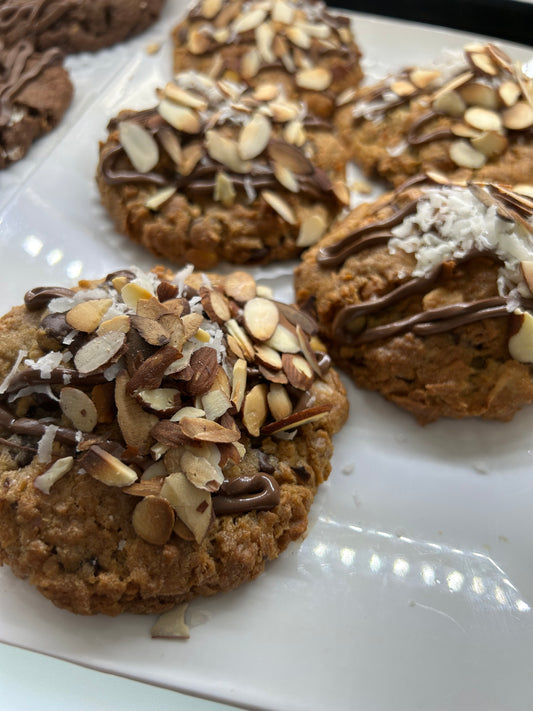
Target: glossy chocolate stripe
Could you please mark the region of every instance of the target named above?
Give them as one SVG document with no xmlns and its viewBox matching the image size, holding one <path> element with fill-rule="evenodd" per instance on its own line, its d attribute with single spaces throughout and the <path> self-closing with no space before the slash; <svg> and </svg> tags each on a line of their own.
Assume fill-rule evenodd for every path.
<svg viewBox="0 0 533 711">
<path fill-rule="evenodd" d="M 223 483 L 218 493 L 212 497 L 214 511 L 216 515 L 236 514 L 256 510 L 266 510 L 271 509 L 279 503 L 280 499 L 279 485 L 274 477 L 262 472 L 250 476 L 242 475 L 232 480 Z"/>
<path fill-rule="evenodd" d="M 447 116 L 442 112 L 430 111 L 417 119 L 411 126 L 407 135 L 407 140 L 410 145 L 422 145 L 433 141 L 453 138 L 454 135 L 450 128 L 438 129 L 419 136 L 416 134 L 428 123 L 435 118 Z"/>
</svg>

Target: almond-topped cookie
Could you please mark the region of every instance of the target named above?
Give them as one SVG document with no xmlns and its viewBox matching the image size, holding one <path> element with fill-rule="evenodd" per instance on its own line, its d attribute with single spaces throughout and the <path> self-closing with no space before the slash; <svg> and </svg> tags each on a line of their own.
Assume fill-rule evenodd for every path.
<svg viewBox="0 0 533 711">
<path fill-rule="evenodd" d="M 315 333 L 317 325 L 296 307 L 278 302 L 245 271 L 223 277 L 192 274 L 192 267 L 174 276 L 162 269 L 147 274 L 133 267 L 97 281 L 81 282 L 77 288 L 35 288 L 26 294 L 24 306 L 16 307 L 0 320 L 0 559 L 57 605 L 80 614 L 163 611 L 197 596 L 232 589 L 262 572 L 266 561 L 275 558 L 307 529 L 307 513 L 319 484 L 329 476 L 332 436 L 346 421 L 348 406 L 344 389 Z"/>
<path fill-rule="evenodd" d="M 101 144 L 97 180 L 103 201 L 118 230 L 158 255 L 177 263 L 192 263 L 202 269 L 210 269 L 220 260 L 236 263 L 266 263 L 276 260 L 293 258 L 322 235 L 349 198 L 343 181 L 345 162 L 344 151 L 329 122 L 312 115 L 303 103 L 286 98 L 281 88 L 272 84 L 248 91 L 244 85 L 185 71 L 178 75 L 161 90 L 159 105 L 144 111 L 124 111 L 110 122 L 108 139 Z"/>
<path fill-rule="evenodd" d="M 63 67 L 63 54 L 57 49 L 53 48 L 43 52 L 36 51 L 32 43 L 24 39 L 8 47 L 4 45 L 4 41 L 0 37 L 0 169 L 4 168 L 24 157 L 35 140 L 49 132 L 60 122 L 72 99 L 73 89 L 67 70 Z"/>
<path fill-rule="evenodd" d="M 219 78 L 243 81 L 254 87 L 270 84 L 282 85 L 287 96 L 303 99 L 315 114 L 324 117 L 332 116 L 337 96 L 347 89 L 358 85 L 363 75 L 360 63 L 361 54 L 351 29 L 350 18 L 330 9 L 322 2 L 315 0 L 201 0 L 192 6 L 187 15 L 173 31 L 174 48 L 174 68 L 176 72 L 191 69 Z"/>
<path fill-rule="evenodd" d="M 533 80 L 525 74 L 520 65 L 495 45 L 489 44 L 467 45 L 462 53 L 450 52 L 445 59 L 425 68 L 411 67 L 376 84 L 344 96 L 345 104 L 338 109 L 336 121 L 353 159 L 370 175 L 377 175 L 398 186 L 411 176 L 427 170 L 438 170 L 457 180 L 474 179 L 513 184 L 532 181 L 533 147 Z"/>
<path fill-rule="evenodd" d="M 296 271 L 297 300 L 319 318 L 320 330 L 334 362 L 345 370 L 359 386 L 379 391 L 391 401 L 414 414 L 422 424 L 443 417 L 479 416 L 488 419 L 509 420 L 523 406 L 533 401 L 533 201 L 531 187 L 523 186 L 520 193 L 501 185 L 481 183 L 466 185 L 447 183 L 439 175 L 429 179 L 414 180 L 372 203 L 364 204 L 355 209 L 306 254 Z"/>
</svg>

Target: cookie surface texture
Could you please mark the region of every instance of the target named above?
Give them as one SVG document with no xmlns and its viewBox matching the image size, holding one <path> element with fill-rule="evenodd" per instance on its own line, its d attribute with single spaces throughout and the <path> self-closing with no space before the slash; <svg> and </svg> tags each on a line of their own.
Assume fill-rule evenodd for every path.
<svg viewBox="0 0 533 711">
<path fill-rule="evenodd" d="M 316 315 L 333 361 L 350 375 L 357 385 L 374 390 L 408 411 L 424 424 L 444 416 L 457 418 L 478 416 L 489 419 L 509 420 L 523 406 L 533 401 L 532 345 L 527 337 L 533 303 L 530 270 L 533 253 L 533 203 L 531 198 L 503 186 L 475 184 L 469 187 L 429 182 L 412 184 L 355 209 L 308 252 L 296 271 L 297 301 Z"/>
<path fill-rule="evenodd" d="M 125 40 L 142 32 L 158 19 L 164 0 L 92 0 L 88 3 L 84 0 L 5 0 L 0 6 L 0 35 L 8 46 L 22 39 L 31 39 L 39 50 L 57 47 L 68 53 L 72 53 L 97 50 Z"/>
<path fill-rule="evenodd" d="M 130 268 L 94 282 L 83 282 L 75 289 L 35 289 L 27 293 L 24 306 L 17 307 L 0 319 L 0 560 L 58 606 L 82 614 L 150 613 L 163 611 L 194 597 L 229 590 L 259 575 L 266 565 L 307 530 L 307 514 L 319 484 L 329 476 L 332 436 L 346 421 L 348 406 L 343 387 L 315 335 L 313 322 L 294 307 L 278 303 L 245 272 L 221 277 L 184 273 L 175 276 L 161 269 L 157 275 Z"/>
<path fill-rule="evenodd" d="M 193 6 L 186 17 L 173 31 L 175 72 L 190 69 L 207 73 L 215 77 L 243 81 L 255 87 L 270 83 L 283 86 L 287 96 L 303 99 L 315 115 L 329 118 L 335 107 L 336 99 L 344 90 L 358 85 L 363 75 L 360 63 L 361 54 L 354 37 L 348 17 L 329 10 L 324 3 L 305 0 L 273 0 L 266 2 L 254 0 L 203 0 Z"/>
<path fill-rule="evenodd" d="M 44 52 L 36 52 L 31 42 L 24 40 L 7 49 L 0 41 L 0 169 L 20 160 L 28 151 L 35 140 L 49 132 L 60 122 L 72 99 L 73 89 L 68 73 L 63 66 L 63 55 L 58 49 L 51 49 Z"/>
<path fill-rule="evenodd" d="M 192 263 L 202 269 L 210 269 L 220 260 L 236 263 L 264 263 L 293 258 L 322 235 L 344 205 L 346 189 L 340 178 L 344 175 L 345 153 L 329 122 L 312 116 L 302 102 L 286 98 L 279 86 L 265 85 L 256 91 L 226 80 L 217 80 L 192 72 L 179 73 L 162 91 L 160 103 L 152 109 L 137 112 L 125 111 L 110 122 L 108 138 L 101 144 L 97 180 L 103 202 L 118 230 L 157 255 L 179 264 Z"/>
<path fill-rule="evenodd" d="M 368 175 L 382 177 L 397 187 L 413 175 L 431 170 L 437 170 L 456 180 L 472 179 L 506 183 L 513 185 L 531 181 L 533 156 L 533 80 L 525 75 L 519 64 L 491 43 L 467 48 L 428 68 L 411 68 L 360 91 L 356 101 L 339 108 L 336 119 L 352 157 Z"/>
</svg>

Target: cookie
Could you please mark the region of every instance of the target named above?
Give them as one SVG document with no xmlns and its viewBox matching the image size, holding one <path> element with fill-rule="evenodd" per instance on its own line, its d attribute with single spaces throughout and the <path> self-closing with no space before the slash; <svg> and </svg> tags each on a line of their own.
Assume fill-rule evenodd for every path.
<svg viewBox="0 0 533 711">
<path fill-rule="evenodd" d="M 513 184 L 531 181 L 533 158 L 533 80 L 525 75 L 519 65 L 493 44 L 467 46 L 460 55 L 453 54 L 445 61 L 428 68 L 409 68 L 372 86 L 355 93 L 356 99 L 339 108 L 336 119 L 351 156 L 368 175 L 382 177 L 397 187 L 412 175 L 429 170 L 439 170 L 455 180 L 472 179 Z"/>
<path fill-rule="evenodd" d="M 347 372 L 357 385 L 377 391 L 425 424 L 441 417 L 478 417 L 508 421 L 521 407 L 533 401 L 532 279 L 533 255 L 533 194 L 531 186 L 519 193 L 495 184 L 473 183 L 468 186 L 414 180 L 393 192 L 355 209 L 304 256 L 295 276 L 298 303 L 311 311 L 319 319 L 320 331 L 334 362 Z"/>
<path fill-rule="evenodd" d="M 150 275 L 132 267 L 97 281 L 81 282 L 77 289 L 35 288 L 26 294 L 25 305 L 15 308 L 0 320 L 0 560 L 58 606 L 82 614 L 154 613 L 191 599 L 229 590 L 261 574 L 266 564 L 306 531 L 308 511 L 318 486 L 329 476 L 333 436 L 346 420 L 348 406 L 343 386 L 315 334 L 316 324 L 296 307 L 279 303 L 247 273 L 236 272 L 224 277 L 191 274 L 192 268 L 173 275 L 160 268 Z"/>
<path fill-rule="evenodd" d="M 343 147 L 334 134 L 331 123 L 311 115 L 303 103 L 287 99 L 280 88 L 271 84 L 249 91 L 243 85 L 184 71 L 162 90 L 159 105 L 146 111 L 125 111 L 110 122 L 108 138 L 101 144 L 97 180 L 103 202 L 119 231 L 158 255 L 179 264 L 192 263 L 203 269 L 210 269 L 220 260 L 239 264 L 264 263 L 293 258 L 320 237 L 348 200 L 347 190 L 343 182 L 345 159 Z"/>
<path fill-rule="evenodd" d="M 334 111 L 336 99 L 344 90 L 358 85 L 363 75 L 360 63 L 361 54 L 353 35 L 349 17 L 329 10 L 324 3 L 311 0 L 203 0 L 194 5 L 173 32 L 174 49 L 174 68 L 176 72 L 188 69 L 208 73 L 212 76 L 246 82 L 255 87 L 267 83 L 282 84 L 288 97 L 302 98 L 316 115 L 328 118 Z"/>
<path fill-rule="evenodd" d="M 97 50 L 125 40 L 142 32 L 158 19 L 164 0 L 92 0 L 88 2 L 84 0 L 4 0 L 0 6 L 0 34 L 7 46 L 24 39 L 32 39 L 39 50 L 57 47 L 68 53 Z"/>
<path fill-rule="evenodd" d="M 63 66 L 63 55 L 58 49 L 50 49 L 44 52 L 37 52 L 29 41 L 23 40 L 8 48 L 4 47 L 0 41 L 0 169 L 5 168 L 25 155 L 34 141 L 51 130 L 59 123 L 72 100 L 73 89 L 68 73 Z"/>
</svg>

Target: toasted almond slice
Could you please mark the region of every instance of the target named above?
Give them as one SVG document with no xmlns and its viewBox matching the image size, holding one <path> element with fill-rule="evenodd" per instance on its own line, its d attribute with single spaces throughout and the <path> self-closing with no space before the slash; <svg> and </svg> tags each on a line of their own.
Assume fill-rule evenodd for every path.
<svg viewBox="0 0 533 711">
<path fill-rule="evenodd" d="M 210 37 L 205 32 L 199 31 L 193 29 L 189 34 L 188 39 L 187 47 L 190 52 L 195 55 L 202 55 L 210 49 L 212 43 Z"/>
<path fill-rule="evenodd" d="M 275 421 L 282 420 L 292 414 L 293 408 L 291 400 L 286 389 L 282 384 L 272 383 L 269 388 L 267 396 L 267 402 L 271 413 Z"/>
<path fill-rule="evenodd" d="M 309 408 L 296 412 L 281 420 L 269 424 L 262 427 L 261 434 L 265 435 L 269 435 L 284 431 L 293 429 L 303 425 L 320 419 L 326 416 L 332 407 L 328 405 L 322 405 Z"/>
<path fill-rule="evenodd" d="M 282 366 L 290 384 L 297 389 L 302 390 L 308 390 L 311 386 L 315 378 L 314 372 L 306 359 L 299 355 L 283 353 L 282 358 Z"/>
<path fill-rule="evenodd" d="M 273 120 L 278 123 L 285 123 L 297 119 L 301 113 L 301 109 L 297 103 L 286 100 L 271 101 L 268 106 L 268 109 Z"/>
<path fill-rule="evenodd" d="M 251 362 L 254 358 L 254 353 L 253 346 L 248 336 L 242 327 L 237 322 L 235 319 L 231 319 L 226 322 L 225 326 L 228 332 L 236 341 L 246 360 Z"/>
<path fill-rule="evenodd" d="M 404 79 L 399 79 L 391 83 L 390 88 L 397 96 L 402 97 L 406 97 L 412 94 L 416 91 L 416 87 L 411 82 Z"/>
<path fill-rule="evenodd" d="M 206 418 L 210 420 L 215 420 L 222 416 L 231 407 L 231 403 L 229 397 L 225 393 L 218 389 L 212 389 L 201 396 L 202 406 L 205 412 Z"/>
<path fill-rule="evenodd" d="M 52 486 L 69 471 L 70 471 L 74 463 L 74 459 L 72 456 L 68 456 L 55 460 L 52 465 L 41 474 L 36 477 L 33 482 L 33 485 L 44 494 L 49 494 Z"/>
<path fill-rule="evenodd" d="M 219 13 L 222 8 L 223 4 L 223 0 L 202 0 L 201 5 L 201 10 L 202 16 L 206 19 L 212 19 Z"/>
<path fill-rule="evenodd" d="M 516 82 L 509 80 L 505 81 L 499 86 L 498 91 L 499 96 L 502 102 L 506 107 L 510 107 L 514 105 L 518 100 L 520 96 L 521 92 L 521 88 Z"/>
<path fill-rule="evenodd" d="M 97 334 L 101 335 L 110 331 L 118 331 L 124 333 L 128 333 L 130 326 L 130 320 L 128 315 L 124 314 L 120 314 L 111 318 L 101 322 L 97 330 Z"/>
<path fill-rule="evenodd" d="M 118 331 L 111 331 L 91 339 L 77 351 L 74 357 L 74 364 L 79 373 L 84 374 L 88 374 L 98 369 L 111 362 L 123 347 L 125 340 L 125 334 Z"/>
<path fill-rule="evenodd" d="M 154 624 L 151 629 L 151 638 L 168 638 L 187 639 L 190 637 L 189 628 L 185 621 L 185 613 L 189 604 L 187 601 L 160 615 Z"/>
<path fill-rule="evenodd" d="M 409 77 L 411 81 L 416 87 L 420 89 L 424 89 L 437 80 L 441 76 L 441 72 L 437 70 L 433 70 L 420 68 L 414 70 L 410 72 Z"/>
<path fill-rule="evenodd" d="M 275 192 L 268 190 L 261 190 L 261 196 L 284 221 L 290 224 L 297 224 L 297 219 L 292 209 L 288 203 Z"/>
<path fill-rule="evenodd" d="M 167 475 L 160 494 L 167 499 L 174 509 L 177 515 L 192 532 L 197 543 L 201 543 L 205 536 L 211 523 L 212 509 L 211 493 L 194 486 L 182 472 L 174 472 Z"/>
<path fill-rule="evenodd" d="M 307 139 L 307 135 L 303 122 L 297 119 L 295 119 L 288 122 L 283 129 L 283 136 L 288 143 L 298 147 L 300 147 L 304 145 Z"/>
<path fill-rule="evenodd" d="M 264 344 L 257 344 L 254 346 L 256 355 L 256 361 L 268 368 L 275 370 L 281 370 L 282 364 L 281 356 L 278 351 Z"/>
<path fill-rule="evenodd" d="M 267 398 L 268 388 L 266 384 L 261 383 L 254 386 L 245 396 L 243 406 L 242 421 L 247 430 L 252 437 L 256 437 L 260 435 L 260 431 L 265 421 L 268 414 L 268 407 Z"/>
<path fill-rule="evenodd" d="M 169 539 L 172 533 L 174 524 L 175 516 L 174 510 L 168 501 L 164 498 L 160 496 L 145 496 L 136 506 L 133 512 L 132 519 L 133 527 L 137 535 L 147 542 L 156 545 L 164 545 Z"/>
<path fill-rule="evenodd" d="M 273 140 L 269 143 L 268 150 L 269 157 L 277 164 L 283 165 L 296 175 L 310 175 L 313 171 L 313 167 L 310 161 L 299 148 L 284 141 L 278 140 Z"/>
<path fill-rule="evenodd" d="M 255 113 L 251 120 L 242 127 L 238 141 L 238 151 L 241 159 L 245 161 L 253 159 L 263 152 L 269 142 L 272 130 L 271 123 L 266 117 L 259 113 Z"/>
<path fill-rule="evenodd" d="M 444 113 L 455 118 L 462 116 L 466 108 L 466 104 L 458 92 L 454 90 L 450 90 L 439 94 L 433 102 L 433 110 Z"/>
<path fill-rule="evenodd" d="M 264 21 L 266 17 L 266 10 L 260 7 L 258 7 L 248 12 L 244 13 L 238 15 L 231 25 L 231 29 L 233 33 L 240 34 L 259 27 Z"/>
<path fill-rule="evenodd" d="M 477 106 L 492 110 L 496 110 L 500 107 L 500 102 L 498 94 L 496 90 L 489 86 L 475 82 L 470 82 L 461 87 L 458 91 L 461 97 L 468 106 Z"/>
<path fill-rule="evenodd" d="M 273 334 L 279 321 L 279 312 L 277 306 L 273 301 L 260 297 L 256 297 L 246 302 L 244 309 L 244 323 L 249 333 L 255 338 L 260 341 L 267 341 Z"/>
<path fill-rule="evenodd" d="M 211 320 L 221 325 L 231 318 L 231 311 L 226 297 L 217 289 L 212 289 L 204 287 L 201 287 L 199 291 L 201 299 L 202 306 Z"/>
<path fill-rule="evenodd" d="M 225 294 L 239 303 L 243 303 L 250 300 L 256 296 L 256 283 L 254 279 L 249 273 L 242 271 L 236 271 L 231 273 L 225 278 L 223 286 Z"/>
<path fill-rule="evenodd" d="M 531 184 L 516 184 L 513 186 L 513 190 L 520 195 L 533 198 L 533 183 Z"/>
<path fill-rule="evenodd" d="M 533 363 L 533 316 L 527 312 L 515 311 L 514 318 L 518 323 L 518 327 L 508 340 L 508 349 L 511 356 L 514 360 L 523 363 Z"/>
<path fill-rule="evenodd" d="M 136 315 L 132 315 L 130 318 L 132 325 L 135 329 L 148 344 L 156 346 L 162 346 L 169 343 L 170 338 L 169 333 L 161 323 L 152 318 Z M 178 318 L 180 317 L 175 317 L 171 316 L 171 318 Z"/>
<path fill-rule="evenodd" d="M 225 136 L 213 129 L 206 130 L 205 143 L 207 152 L 212 159 L 220 163 L 236 173 L 243 174 L 251 172 L 251 163 L 247 160 L 243 160 L 240 156 L 237 142 Z"/>
<path fill-rule="evenodd" d="M 322 377 L 322 373 L 312 346 L 307 334 L 299 324 L 296 327 L 296 332 L 302 353 L 309 364 L 318 377 Z M 324 351 L 325 347 L 321 344 Z"/>
<path fill-rule="evenodd" d="M 207 442 L 233 442 L 238 441 L 240 437 L 240 433 L 234 430 L 224 427 L 218 423 L 202 418 L 182 417 L 180 421 L 181 430 L 185 436 L 196 441 Z"/>
<path fill-rule="evenodd" d="M 194 312 L 185 315 L 181 318 L 184 328 L 184 334 L 185 340 L 188 340 L 194 336 L 197 332 L 204 320 L 203 315 Z"/>
<path fill-rule="evenodd" d="M 221 390 L 229 399 L 231 392 L 231 385 L 230 380 L 224 368 L 219 365 L 217 369 L 217 373 L 212 385 L 211 390 Z"/>
<path fill-rule="evenodd" d="M 196 487 L 212 493 L 218 490 L 224 479 L 224 476 L 220 467 L 214 465 L 205 458 L 201 456 L 197 456 L 190 451 L 186 451 L 182 454 L 180 462 L 183 472 L 191 483 Z"/>
<path fill-rule="evenodd" d="M 136 315 L 142 317 L 157 320 L 162 316 L 169 313 L 169 310 L 166 305 L 163 305 L 157 297 L 151 296 L 150 298 L 146 299 L 139 298 L 136 305 Z M 167 282 L 163 282 L 159 285 L 167 284 Z"/>
<path fill-rule="evenodd" d="M 502 115 L 503 126 L 508 129 L 513 130 L 523 130 L 532 126 L 533 126 L 533 106 L 527 102 L 522 100 L 517 102 L 511 107 L 505 110 Z"/>
<path fill-rule="evenodd" d="M 174 102 L 198 111 L 205 111 L 208 107 L 208 103 L 205 98 L 198 94 L 188 90 L 186 90 L 172 82 L 168 82 L 163 91 L 164 96 Z"/>
<path fill-rule="evenodd" d="M 500 133 L 495 131 L 488 132 L 485 132 L 479 136 L 471 139 L 471 143 L 474 148 L 484 154 L 490 159 L 500 155 L 505 152 L 508 146 L 508 139 Z"/>
<path fill-rule="evenodd" d="M 308 247 L 318 242 L 325 232 L 327 228 L 327 222 L 321 214 L 317 213 L 310 215 L 303 220 L 301 224 L 299 234 L 296 243 L 298 247 Z"/>
<path fill-rule="evenodd" d="M 132 310 L 136 311 L 138 299 L 149 299 L 154 297 L 154 294 L 147 289 L 134 282 L 127 282 L 121 289 L 120 293 L 123 301 Z"/>
<path fill-rule="evenodd" d="M 285 374 L 282 370 L 278 370 L 272 369 L 259 363 L 258 364 L 258 368 L 259 372 L 263 378 L 267 381 L 271 383 L 276 383 L 286 385 L 288 382 L 287 376 Z"/>
<path fill-rule="evenodd" d="M 200 408 L 189 406 L 185 406 L 176 412 L 170 419 L 174 422 L 179 422 L 183 417 L 187 417 L 196 418 L 205 417 L 205 411 Z"/>
<path fill-rule="evenodd" d="M 221 203 L 228 208 L 233 205 L 237 194 L 233 182 L 229 176 L 222 171 L 218 171 L 216 176 L 213 197 L 215 201 Z"/>
<path fill-rule="evenodd" d="M 451 125 L 450 129 L 455 136 L 462 138 L 475 138 L 480 136 L 484 133 L 464 123 L 460 122 L 456 122 Z"/>
<path fill-rule="evenodd" d="M 109 486 L 123 487 L 132 485 L 137 479 L 137 474 L 133 469 L 123 463 L 119 459 L 97 445 L 92 445 L 81 460 L 83 468 L 94 478 Z"/>
<path fill-rule="evenodd" d="M 145 207 L 153 211 L 158 211 L 160 207 L 166 203 L 176 192 L 176 187 L 172 186 L 168 186 L 156 191 L 152 196 L 145 201 Z"/>
<path fill-rule="evenodd" d="M 59 400 L 61 410 L 66 417 L 70 420 L 77 430 L 84 432 L 91 432 L 97 424 L 98 418 L 97 410 L 91 398 L 84 392 L 76 388 L 67 386 L 61 389 Z"/>
<path fill-rule="evenodd" d="M 139 390 L 136 394 L 136 398 L 143 408 L 161 417 L 169 417 L 174 414 L 179 410 L 181 402 L 181 397 L 178 389 L 166 387 L 160 388 Z"/>
<path fill-rule="evenodd" d="M 474 67 L 482 73 L 491 76 L 498 76 L 498 68 L 487 53 L 483 52 L 471 51 L 473 52 L 467 52 L 467 56 Z"/>
<path fill-rule="evenodd" d="M 102 318 L 112 304 L 112 299 L 106 298 L 94 299 L 78 303 L 66 313 L 66 321 L 72 328 L 87 333 L 91 333 L 95 331 L 100 323 Z"/>
<path fill-rule="evenodd" d="M 478 151 L 465 140 L 459 139 L 451 144 L 449 152 L 452 160 L 459 166 L 474 169 L 480 169 L 486 162 L 487 158 L 482 152 Z"/>
<path fill-rule="evenodd" d="M 261 57 L 258 50 L 254 47 L 252 48 L 243 55 L 241 61 L 241 72 L 244 79 L 251 79 L 257 75 L 261 65 Z"/>
<path fill-rule="evenodd" d="M 271 13 L 272 14 L 272 18 L 275 22 L 279 22 L 286 25 L 290 25 L 293 23 L 295 15 L 295 6 L 285 0 L 274 0 Z"/>
<path fill-rule="evenodd" d="M 298 181 L 295 175 L 286 167 L 280 164 L 274 164 L 274 174 L 279 183 L 285 188 L 291 192 L 296 193 L 300 191 L 300 186 Z"/>
<path fill-rule="evenodd" d="M 472 127 L 481 131 L 499 131 L 502 127 L 502 119 L 497 112 L 478 106 L 474 106 L 466 109 L 464 116 L 464 120 Z"/>
<path fill-rule="evenodd" d="M 284 353 L 298 353 L 300 349 L 298 339 L 295 333 L 282 324 L 278 324 L 273 334 L 266 342 L 266 344 L 275 350 Z"/>
<path fill-rule="evenodd" d="M 456 77 L 455 77 L 438 89 L 433 95 L 433 102 L 440 96 L 444 93 L 458 89 L 461 86 L 472 79 L 474 75 L 471 71 L 467 71 Z"/>
<path fill-rule="evenodd" d="M 255 29 L 256 44 L 259 52 L 262 58 L 265 63 L 272 63 L 277 59 L 272 49 L 275 32 L 271 22 L 264 22 Z"/>
<path fill-rule="evenodd" d="M 172 126 L 178 130 L 188 134 L 195 134 L 199 132 L 201 127 L 201 123 L 200 118 L 196 111 L 188 107 L 179 105 L 174 102 L 167 99 L 163 99 L 158 106 L 158 113 Z"/>
<path fill-rule="evenodd" d="M 163 462 L 156 462 L 147 469 L 154 469 L 158 473 L 145 478 L 146 470 L 143 473 L 141 480 L 134 483 L 130 486 L 123 488 L 124 493 L 134 496 L 143 497 L 152 495 L 155 496 L 159 494 L 162 484 L 167 473 Z"/>
<path fill-rule="evenodd" d="M 230 334 L 228 334 L 227 339 L 228 345 L 232 353 L 239 359 L 247 360 L 246 359 L 245 355 L 239 343 L 236 338 L 235 338 Z"/>
<path fill-rule="evenodd" d="M 184 147 L 181 153 L 181 158 L 177 164 L 179 172 L 183 176 L 189 176 L 193 171 L 198 163 L 204 155 L 204 149 L 202 144 L 195 142 Z"/>
<path fill-rule="evenodd" d="M 158 417 L 145 411 L 125 390 L 129 381 L 129 376 L 126 371 L 122 371 L 116 376 L 115 387 L 115 401 L 117 408 L 117 419 L 123 438 L 127 445 L 138 448 L 140 453 L 144 454 L 148 451 L 152 441 L 151 430 L 158 421 Z"/>
<path fill-rule="evenodd" d="M 317 91 L 324 91 L 329 87 L 332 81 L 332 75 L 330 70 L 325 67 L 320 66 L 309 69 L 304 69 L 297 72 L 295 76 L 295 83 L 301 88 Z"/>
<path fill-rule="evenodd" d="M 241 408 L 245 396 L 247 377 L 247 363 L 245 359 L 240 358 L 234 363 L 232 374 L 232 389 L 230 398 L 238 413 Z"/>
<path fill-rule="evenodd" d="M 299 25 L 293 25 L 288 27 L 285 33 L 286 37 L 295 45 L 303 49 L 309 49 L 311 45 L 311 38 L 308 33 L 303 30 Z"/>
<path fill-rule="evenodd" d="M 119 138 L 121 144 L 133 167 L 140 173 L 147 173 L 157 165 L 159 158 L 159 150 L 158 145 L 152 135 L 139 124 L 132 121 L 123 121 L 118 124 Z"/>
</svg>

